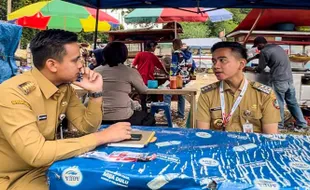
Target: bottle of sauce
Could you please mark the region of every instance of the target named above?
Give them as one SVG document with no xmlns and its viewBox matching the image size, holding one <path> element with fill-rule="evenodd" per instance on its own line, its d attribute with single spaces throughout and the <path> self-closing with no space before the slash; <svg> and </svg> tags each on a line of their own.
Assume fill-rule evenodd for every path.
<svg viewBox="0 0 310 190">
<path fill-rule="evenodd" d="M 183 80 L 181 75 L 179 73 L 176 77 L 177 89 L 182 89 L 183 85 Z"/>
<path fill-rule="evenodd" d="M 176 76 L 170 76 L 170 89 L 176 89 L 177 87 Z"/>
</svg>

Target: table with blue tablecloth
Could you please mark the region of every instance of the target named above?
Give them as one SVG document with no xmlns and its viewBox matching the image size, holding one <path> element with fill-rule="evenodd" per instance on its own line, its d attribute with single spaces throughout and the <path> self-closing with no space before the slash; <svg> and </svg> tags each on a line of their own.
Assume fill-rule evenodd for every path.
<svg viewBox="0 0 310 190">
<path fill-rule="evenodd" d="M 310 137 L 306 136 L 282 135 L 265 135 L 245 133 L 230 133 L 205 130 L 156 127 L 132 127 L 136 130 L 151 130 L 156 132 L 157 141 L 142 149 L 99 146 L 93 151 L 71 159 L 56 162 L 49 169 L 47 173 L 50 190 L 63 189 L 81 189 L 85 190 L 104 189 L 181 189 L 185 190 L 196 189 L 245 189 L 249 190 L 260 189 L 291 189 L 295 188 L 304 189 L 310 189 Z"/>
</svg>

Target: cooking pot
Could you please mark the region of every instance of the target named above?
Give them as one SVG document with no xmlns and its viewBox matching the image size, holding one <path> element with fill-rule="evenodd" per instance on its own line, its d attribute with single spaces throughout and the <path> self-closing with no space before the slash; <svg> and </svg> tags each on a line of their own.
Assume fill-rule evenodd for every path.
<svg viewBox="0 0 310 190">
<path fill-rule="evenodd" d="M 310 107 L 301 107 L 302 112 L 304 116 L 310 116 Z"/>
<path fill-rule="evenodd" d="M 310 85 L 310 76 L 302 76 L 302 84 L 309 85 Z"/>
<path fill-rule="evenodd" d="M 292 68 L 292 71 L 299 72 L 306 72 L 309 70 L 305 68 Z"/>
</svg>

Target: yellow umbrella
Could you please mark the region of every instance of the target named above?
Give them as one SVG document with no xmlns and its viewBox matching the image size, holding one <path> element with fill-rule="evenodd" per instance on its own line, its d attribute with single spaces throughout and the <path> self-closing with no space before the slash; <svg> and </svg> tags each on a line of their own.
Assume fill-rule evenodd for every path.
<svg viewBox="0 0 310 190">
<path fill-rule="evenodd" d="M 86 19 L 80 19 L 84 32 L 90 32 L 95 31 L 95 27 L 96 19 L 91 16 L 90 16 Z M 111 29 L 111 25 L 108 22 L 100 21 L 98 23 L 98 31 L 109 31 Z"/>
</svg>

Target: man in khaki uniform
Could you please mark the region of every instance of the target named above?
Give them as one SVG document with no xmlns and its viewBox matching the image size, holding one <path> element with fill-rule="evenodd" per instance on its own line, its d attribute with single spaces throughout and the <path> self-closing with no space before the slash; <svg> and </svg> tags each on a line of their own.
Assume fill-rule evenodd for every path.
<svg viewBox="0 0 310 190">
<path fill-rule="evenodd" d="M 86 68 L 84 69 L 80 60 L 79 48 L 76 34 L 59 30 L 48 30 L 38 33 L 31 42 L 30 47 L 32 51 L 35 68 L 30 71 L 18 76 L 14 77 L 0 85 L 0 186 L 0 190 L 9 189 L 35 190 L 48 189 L 46 181 L 45 173 L 48 167 L 55 161 L 70 158 L 91 150 L 100 145 L 111 142 L 115 142 L 130 138 L 130 124 L 126 123 L 118 123 L 100 132 L 96 132 L 101 123 L 102 115 L 102 89 L 103 83 L 101 75 Z M 80 138 L 64 139 L 57 139 L 58 125 L 65 116 L 79 131 L 88 134 Z M 84 78 L 79 82 L 73 83 L 88 91 L 90 95 L 90 100 L 87 108 L 81 103 L 74 90 L 69 83 L 76 80 L 80 72 Z"/>
<path fill-rule="evenodd" d="M 198 102 L 197 119 L 197 127 L 201 129 L 223 130 L 227 131 L 244 132 L 266 133 L 268 134 L 277 133 L 278 129 L 278 123 L 280 120 L 280 113 L 278 104 L 274 93 L 270 87 L 254 82 L 248 81 L 245 77 L 242 71 L 246 64 L 247 56 L 246 49 L 240 44 L 236 42 L 219 42 L 213 46 L 211 50 L 212 54 L 213 68 L 215 74 L 219 82 L 211 84 L 202 88 Z"/>
</svg>

